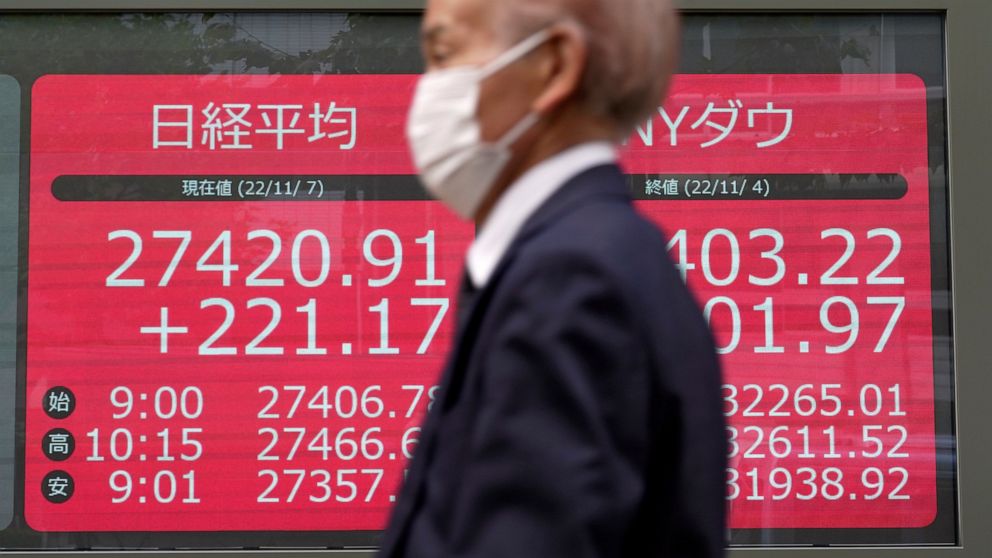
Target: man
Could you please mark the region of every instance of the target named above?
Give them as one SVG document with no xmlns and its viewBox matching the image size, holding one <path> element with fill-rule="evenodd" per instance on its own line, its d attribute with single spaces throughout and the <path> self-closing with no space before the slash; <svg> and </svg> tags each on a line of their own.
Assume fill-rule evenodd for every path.
<svg viewBox="0 0 992 558">
<path fill-rule="evenodd" d="M 468 252 L 455 347 L 442 377 L 440 394 L 424 425 L 420 443 L 382 544 L 383 557 L 561 558 L 647 556 L 720 556 L 723 547 L 726 442 L 720 395 L 720 375 L 708 327 L 669 260 L 662 235 L 635 212 L 616 159 L 615 146 L 657 108 L 675 65 L 677 19 L 667 0 L 430 0 L 424 17 L 423 38 L 428 70 L 419 83 L 407 127 L 413 155 L 426 187 L 461 216 L 475 219 L 480 233 Z"/>
</svg>

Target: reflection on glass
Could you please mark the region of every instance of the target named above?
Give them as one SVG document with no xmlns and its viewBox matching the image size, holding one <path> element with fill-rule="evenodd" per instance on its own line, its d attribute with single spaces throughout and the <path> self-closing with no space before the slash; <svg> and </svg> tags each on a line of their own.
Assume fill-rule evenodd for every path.
<svg viewBox="0 0 992 558">
<path fill-rule="evenodd" d="M 689 14 L 684 18 L 683 81 L 661 114 L 632 137 L 627 150 L 631 187 L 645 213 L 659 221 L 671 237 L 670 254 L 706 306 L 727 364 L 731 462 L 749 451 L 756 465 L 727 472 L 731 507 L 750 506 L 731 534 L 732 545 L 831 545 L 954 544 L 956 535 L 946 180 L 945 98 L 942 19 L 930 14 L 788 15 Z M 182 283 L 188 270 L 244 283 L 248 270 L 225 272 L 225 245 L 246 269 L 264 265 L 278 243 L 280 255 L 252 280 L 304 289 L 330 277 L 340 288 L 403 289 L 394 299 L 280 299 L 288 290 L 232 302 L 210 285 L 201 316 L 190 326 L 211 333 L 225 314 L 276 312 L 298 321 L 298 337 L 274 333 L 252 346 L 314 356 L 332 346 L 321 341 L 330 315 L 340 324 L 358 307 L 367 344 L 335 341 L 335 355 L 411 353 L 399 366 L 408 371 L 444 320 L 442 296 L 417 294 L 454 279 L 467 235 L 427 201 L 411 176 L 393 176 L 403 165 L 401 94 L 421 68 L 417 16 L 316 13 L 0 15 L 0 73 L 12 76 L 31 97 L 21 106 L 40 135 L 21 127 L 21 150 L 31 151 L 32 176 L 20 178 L 20 197 L 39 196 L 21 219 L 32 223 L 30 241 L 22 234 L 21 288 L 53 269 L 64 279 L 92 264 L 99 279 L 120 270 L 109 284 L 147 276 L 148 292 Z M 202 170 L 210 147 L 191 127 L 183 170 L 197 180 L 196 188 L 149 162 L 148 129 L 135 125 L 136 141 L 97 132 L 115 118 L 127 118 L 126 102 L 181 81 L 189 92 L 214 87 L 262 102 L 267 87 L 306 91 L 354 74 L 371 76 L 350 94 L 364 116 L 382 114 L 388 133 L 373 134 L 377 147 L 351 157 L 342 150 L 260 149 L 227 177 Z M 38 486 L 17 487 L 16 520 L 0 534 L 0 547 L 26 549 L 315 547 L 374 546 L 376 532 L 327 526 L 325 531 L 258 530 L 210 532 L 209 524 L 160 532 L 127 529 L 94 531 L 41 533 L 19 511 L 42 505 Z M 39 427 L 48 392 L 17 393 L 17 432 L 45 432 L 48 452 L 24 469 L 43 478 L 51 506 L 70 490 L 58 471 L 140 454 L 137 435 L 157 442 L 153 458 L 193 455 L 211 439 L 195 425 L 172 425 L 170 434 L 90 427 L 75 432 L 75 457 L 52 464 L 67 447 L 62 431 Z M 124 466 L 109 468 L 101 489 L 125 507 L 145 498 L 201 500 L 209 486 L 186 469 L 145 476 Z M 156 378 L 148 387 L 103 385 L 105 414 L 129 421 L 142 413 L 185 412 L 196 414 L 199 391 Z M 264 376 L 272 370 L 251 362 L 245 406 L 286 417 L 299 390 Z M 893 371 L 934 380 L 923 398 L 907 384 L 867 375 L 826 378 L 835 362 L 874 358 L 891 354 Z M 843 501 L 851 514 L 881 498 L 898 505 L 886 524 L 851 527 L 835 516 L 816 523 L 807 503 Z M 413 417 L 432 400 L 430 384 L 384 386 L 404 402 L 383 401 L 383 412 Z M 322 485 L 356 483 L 367 497 L 375 472 L 342 479 L 329 466 L 304 473 L 299 488 L 319 500 Z M 287 499 L 297 477 L 278 465 L 245 490 L 240 496 Z M 340 385 L 326 393 L 330 401 L 349 399 L 374 414 L 381 395 L 365 375 L 353 394 Z M 243 456 L 213 457 L 205 449 L 203 462 L 252 468 L 269 435 L 250 433 Z M 233 191 L 270 192 L 274 179 L 280 201 L 226 202 L 217 182 L 230 179 Z M 709 103 L 740 100 L 734 134 L 719 138 L 727 112 L 703 116 Z M 105 152 L 59 144 L 58 125 L 79 126 L 91 125 L 72 137 L 93 139 Z M 870 161 L 828 149 L 830 132 L 848 133 Z M 757 123 L 766 104 L 798 111 L 780 142 L 783 122 Z M 97 306 L 88 335 L 117 331 L 120 319 Z M 90 348 L 107 361 L 122 362 L 117 334 L 102 338 Z M 109 288 L 102 280 L 90 285 L 49 284 L 50 292 L 77 292 L 79 300 Z M 76 261 L 87 234 L 96 234 L 107 260 Z M 40 388 L 58 376 L 35 362 L 19 377 Z M 930 494 L 934 520 L 925 523 L 905 494 Z M 292 251 L 323 257 L 326 240 L 328 267 L 293 267 Z M 933 467 L 932 486 L 902 485 L 902 473 Z M 353 433 L 335 443 L 376 452 L 378 438 Z M 302 391 L 309 414 L 327 412 L 317 384 Z M 396 455 L 405 455 L 416 441 L 412 427 L 394 431 Z M 165 336 L 177 309 L 139 324 Z M 910 137 L 905 151 L 879 155 L 879 141 Z M 222 335 L 205 349 L 249 349 L 253 335 L 232 344 Z M 152 204 L 186 203 L 177 221 L 155 222 L 171 210 Z M 810 127 L 809 111 L 835 117 L 836 126 Z M 104 75 L 153 75 L 138 88 L 117 87 L 129 79 Z M 23 439 L 18 455 L 41 454 L 41 440 Z M 64 413 L 67 394 L 55 389 L 51 413 Z M 173 268 L 169 264 L 187 238 L 192 251 Z M 289 195 L 297 181 L 316 184 L 306 196 Z M 143 354 L 134 367 L 154 369 L 155 355 Z M 48 262 L 38 250 L 60 246 L 62 255 Z M 804 126 L 824 135 L 809 143 L 800 137 Z M 141 242 L 142 255 L 125 267 L 129 250 Z M 319 432 L 300 444 L 322 451 Z M 775 460 L 809 460 L 810 466 L 778 466 Z M 226 203 L 223 221 L 203 216 Z M 0 309 L 17 306 L 10 295 L 1 292 Z M 671 134 L 679 134 L 681 151 L 668 150 Z M 268 75 L 325 77 L 269 81 Z M 189 102 L 191 120 L 206 106 Z M 925 302 L 900 307 L 899 296 Z M 796 524 L 782 520 L 791 505 Z M 406 328 L 415 311 L 423 323 Z M 46 337 L 28 333 L 28 346 Z M 0 226 L 8 241 L 18 231 Z M 44 523 L 64 521 L 52 512 Z M 228 240 L 216 221 L 227 222 Z"/>
</svg>

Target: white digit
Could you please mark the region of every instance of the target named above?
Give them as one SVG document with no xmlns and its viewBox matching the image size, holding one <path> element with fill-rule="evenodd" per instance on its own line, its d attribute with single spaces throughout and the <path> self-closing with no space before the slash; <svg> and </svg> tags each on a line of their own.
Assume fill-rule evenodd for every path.
<svg viewBox="0 0 992 558">
<path fill-rule="evenodd" d="M 306 433 L 306 429 L 301 427 L 285 427 L 282 432 L 289 434 L 295 434 L 296 438 L 286 458 L 288 462 L 293 460 L 301 445 Z"/>
<path fill-rule="evenodd" d="M 188 419 L 196 419 L 202 414 L 203 404 L 203 397 L 202 390 L 194 385 L 183 389 L 181 393 L 180 402 L 180 408 L 184 417 Z M 187 396 L 191 394 L 195 403 L 195 411 L 191 411 Z"/>
<path fill-rule="evenodd" d="M 868 416 L 877 416 L 881 411 L 883 405 L 881 389 L 877 385 L 871 384 L 865 384 L 860 391 L 860 400 L 862 413 Z M 867 395 L 869 392 L 873 394 L 875 404 L 873 408 L 869 408 Z"/>
<path fill-rule="evenodd" d="M 112 241 L 120 238 L 126 238 L 132 241 L 133 245 L 132 252 L 122 265 L 107 277 L 106 282 L 106 287 L 142 287 L 146 284 L 143 279 L 120 279 L 120 276 L 128 270 L 138 259 L 142 251 L 142 239 L 138 234 L 130 230 L 118 230 L 108 233 L 108 241 Z"/>
<path fill-rule="evenodd" d="M 379 279 L 370 278 L 368 281 L 369 286 L 374 287 L 380 287 L 387 286 L 395 280 L 401 271 L 403 258 L 403 251 L 401 242 L 398 236 L 392 231 L 383 229 L 379 229 L 369 234 L 364 241 L 363 250 L 366 261 L 378 267 L 393 266 L 390 272 L 385 278 Z M 375 240 L 380 237 L 385 237 L 391 242 L 393 251 L 391 257 L 387 259 L 380 259 L 373 253 L 372 248 Z"/>
<path fill-rule="evenodd" d="M 821 495 L 828 500 L 837 500 L 844 496 L 844 488 L 842 484 L 843 477 L 843 473 L 841 469 L 834 467 L 828 467 L 823 470 L 821 477 L 822 482 Z M 833 488 L 832 491 L 827 489 Z"/>
<path fill-rule="evenodd" d="M 765 453 L 755 451 L 764 443 L 764 432 L 760 427 L 752 426 L 748 426 L 744 428 L 744 434 L 751 432 L 756 433 L 756 438 L 750 447 L 743 453 L 743 458 L 762 459 L 766 457 Z"/>
<path fill-rule="evenodd" d="M 765 499 L 765 498 L 760 489 L 759 480 L 759 471 L 756 469 L 751 469 L 745 475 L 751 479 L 751 493 L 746 498 L 746 500 L 753 501 L 760 501 Z"/>
<path fill-rule="evenodd" d="M 823 384 L 821 387 L 821 400 L 824 402 L 830 401 L 834 403 L 834 409 L 828 413 L 825 409 L 825 406 L 821 406 L 821 415 L 830 417 L 838 415 L 841 412 L 842 406 L 841 400 L 838 396 L 829 394 L 829 390 L 834 389 L 842 389 L 842 384 Z"/>
<path fill-rule="evenodd" d="M 782 395 L 778 402 L 772 408 L 768 413 L 768 417 L 785 417 L 789 416 L 789 412 L 779 410 L 788 403 L 789 397 L 789 388 L 782 384 L 772 384 L 769 388 L 769 392 L 780 391 Z"/>
<path fill-rule="evenodd" d="M 887 237 L 892 241 L 893 245 L 892 249 L 884 261 L 874 270 L 867 276 L 867 284 L 895 284 L 900 285 L 906 283 L 903 277 L 881 277 L 881 275 L 897 258 L 901 250 L 902 244 L 900 235 L 894 230 L 886 228 L 879 228 L 869 231 L 867 235 L 868 239 L 872 239 L 881 236 Z"/>
<path fill-rule="evenodd" d="M 687 271 L 696 269 L 696 265 L 688 262 L 687 230 L 683 229 L 676 232 L 674 236 L 669 241 L 666 248 L 669 253 L 674 247 L 678 246 L 678 257 L 675 266 L 679 271 L 684 282 L 687 280 Z"/>
<path fill-rule="evenodd" d="M 722 304 L 728 307 L 731 313 L 732 323 L 731 338 L 727 345 L 723 347 L 717 347 L 717 353 L 722 354 L 727 354 L 732 352 L 736 349 L 740 342 L 741 334 L 741 320 L 739 308 L 733 299 L 721 296 L 711 299 L 706 305 L 703 312 L 707 322 L 711 324 L 711 315 L 714 308 L 717 304 Z"/>
<path fill-rule="evenodd" d="M 385 408 L 383 400 L 374 394 L 382 392 L 382 387 L 378 385 L 374 385 L 369 387 L 362 393 L 360 405 L 363 415 L 368 418 L 378 418 L 384 412 Z"/>
<path fill-rule="evenodd" d="M 276 472 L 272 470 L 261 470 L 258 474 L 259 479 L 260 478 L 267 476 L 271 477 L 271 481 L 267 488 L 257 497 L 257 503 L 278 503 L 279 501 L 278 497 L 273 497 L 269 496 L 274 490 L 278 483 L 278 476 Z"/>
<path fill-rule="evenodd" d="M 178 395 L 174 388 L 167 386 L 157 389 L 154 398 L 154 407 L 156 415 L 158 418 L 167 420 L 173 418 L 178 410 L 179 406 Z M 168 403 L 163 403 L 164 400 Z"/>
<path fill-rule="evenodd" d="M 906 485 L 909 479 L 909 474 L 907 469 L 900 467 L 894 467 L 887 470 L 889 474 L 899 473 L 901 475 L 901 479 L 899 483 L 889 494 L 887 498 L 891 500 L 909 500 L 911 496 L 899 493 Z"/>
<path fill-rule="evenodd" d="M 709 283 L 715 286 L 727 286 L 733 283 L 736 279 L 739 273 L 740 263 L 740 253 L 739 244 L 736 238 L 731 231 L 724 229 L 713 229 L 704 238 L 702 246 L 702 270 L 705 277 Z M 727 239 L 730 248 L 731 266 L 730 270 L 726 278 L 720 279 L 714 276 L 712 271 L 710 251 L 712 242 L 718 236 L 722 236 Z"/>
<path fill-rule="evenodd" d="M 320 503 L 327 502 L 330 498 L 332 493 L 330 485 L 331 477 L 329 472 L 325 470 L 313 470 L 310 474 L 311 477 L 319 476 L 323 479 L 316 482 L 317 486 L 323 489 L 323 495 L 315 497 L 312 494 L 309 498 L 311 502 Z"/>
<path fill-rule="evenodd" d="M 133 486 L 131 475 L 125 471 L 121 471 L 120 470 L 112 473 L 109 478 L 109 487 L 115 492 L 124 494 L 112 499 L 112 503 L 123 503 L 130 497 Z M 117 479 L 123 479 L 123 483 L 117 482 Z"/>
<path fill-rule="evenodd" d="M 869 297 L 866 302 L 870 305 L 882 305 L 886 304 L 895 306 L 892 314 L 873 352 L 879 353 L 883 351 L 905 307 L 905 297 Z"/>
<path fill-rule="evenodd" d="M 739 472 L 735 469 L 727 468 L 726 470 L 728 474 L 727 484 L 731 491 L 726 497 L 726 500 L 734 500 L 740 496 L 741 490 L 738 482 L 740 477 Z"/>
<path fill-rule="evenodd" d="M 885 430 L 889 433 L 896 432 L 900 432 L 900 438 L 887 453 L 887 458 L 908 458 L 910 454 L 899 451 L 905 443 L 908 437 L 907 429 L 903 426 L 899 425 L 892 425 Z"/>
<path fill-rule="evenodd" d="M 349 469 L 347 470 L 343 469 L 337 470 L 337 485 L 339 489 L 345 487 L 350 487 L 351 491 L 348 496 L 343 496 L 339 494 L 335 497 L 338 502 L 346 503 L 353 501 L 357 495 L 357 485 L 353 482 L 345 479 L 345 475 L 350 475 L 357 474 L 359 470 Z"/>
<path fill-rule="evenodd" d="M 251 287 L 282 287 L 285 283 L 283 279 L 262 279 L 260 277 L 277 259 L 281 252 L 281 239 L 277 233 L 269 230 L 255 230 L 248 233 L 247 238 L 249 241 L 264 237 L 272 242 L 272 248 L 269 255 L 246 279 L 246 286 Z"/>
<path fill-rule="evenodd" d="M 862 450 L 862 456 L 869 458 L 878 458 L 883 452 L 883 441 L 876 436 L 871 435 L 873 431 L 879 430 L 883 429 L 881 425 L 864 425 L 862 438 L 865 444 L 873 444 L 876 449 L 870 452 L 868 451 Z"/>
<path fill-rule="evenodd" d="M 786 498 L 790 495 L 792 488 L 792 477 L 788 470 L 783 468 L 774 468 L 769 475 L 768 483 L 772 488 L 780 490 L 782 491 L 780 493 L 771 495 L 773 500 L 782 500 Z M 777 477 L 784 475 L 785 481 L 776 481 Z"/>
<path fill-rule="evenodd" d="M 404 385 L 400 388 L 404 391 L 414 391 L 415 394 L 406 414 L 406 418 L 412 417 L 425 391 L 425 386 L 421 385 Z"/>
<path fill-rule="evenodd" d="M 755 311 L 759 311 L 764 313 L 764 329 L 765 345 L 756 347 L 753 352 L 761 354 L 769 354 L 784 353 L 786 348 L 774 345 L 774 309 L 772 297 L 767 297 L 763 303 L 753 307 Z"/>
<path fill-rule="evenodd" d="M 159 471 L 155 476 L 153 490 L 156 501 L 160 503 L 170 503 L 175 499 L 177 492 L 177 480 L 175 474 L 170 471 Z M 168 491 L 163 494 L 162 488 L 163 486 L 163 479 L 167 479 L 168 487 Z"/>
<path fill-rule="evenodd" d="M 431 325 L 421 343 L 416 354 L 426 354 L 449 308 L 449 299 L 429 299 L 415 298 L 411 300 L 411 306 L 437 306 L 438 310 Z"/>
<path fill-rule="evenodd" d="M 203 448 L 203 444 L 189 435 L 194 434 L 200 434 L 204 430 L 201 428 L 186 428 L 182 430 L 182 445 L 187 446 L 192 446 L 195 450 L 193 454 L 188 456 L 184 453 L 180 453 L 180 458 L 185 461 L 194 461 L 198 459 L 202 456 Z"/>
<path fill-rule="evenodd" d="M 268 325 L 245 347 L 245 355 L 282 355 L 285 350 L 281 347 L 260 347 L 259 345 L 273 332 L 280 322 L 281 318 L 281 307 L 275 300 L 267 298 L 257 298 L 249 301 L 246 308 L 251 309 L 260 306 L 266 306 L 271 310 L 272 316 Z"/>
<path fill-rule="evenodd" d="M 829 332 L 837 334 L 849 334 L 847 341 L 840 345 L 834 346 L 826 345 L 826 351 L 829 354 L 835 354 L 844 353 L 852 347 L 857 339 L 859 331 L 859 313 L 854 303 L 847 297 L 836 296 L 829 299 L 821 306 L 820 313 L 820 319 L 822 327 Z M 830 308 L 837 304 L 842 304 L 847 308 L 850 316 L 850 320 L 848 325 L 840 326 L 834 324 L 830 321 L 829 314 Z"/>
<path fill-rule="evenodd" d="M 740 451 L 740 445 L 737 440 L 739 435 L 737 428 L 732 426 L 725 426 L 726 430 L 730 433 L 728 440 L 729 449 L 727 457 L 730 458 L 736 457 Z"/>
<path fill-rule="evenodd" d="M 380 343 L 378 347 L 373 347 L 369 349 L 369 354 L 376 355 L 390 355 L 399 354 L 399 349 L 394 347 L 389 346 L 389 299 L 382 299 L 379 305 L 370 307 L 368 311 L 380 314 Z"/>
<path fill-rule="evenodd" d="M 401 441 L 402 454 L 408 459 L 412 458 L 414 454 L 414 447 L 419 444 L 419 435 L 421 431 L 421 427 L 412 427 L 404 432 Z"/>
<path fill-rule="evenodd" d="M 299 234 L 294 240 L 291 257 L 292 269 L 296 281 L 302 286 L 308 288 L 314 288 L 323 285 L 329 274 L 331 261 L 330 248 L 328 240 L 324 234 L 316 230 L 306 230 Z M 313 280 L 306 279 L 303 275 L 301 257 L 301 253 L 303 241 L 308 238 L 315 238 L 318 242 L 320 246 L 320 270 L 317 278 Z"/>
<path fill-rule="evenodd" d="M 201 310 L 210 307 L 217 306 L 222 307 L 225 311 L 225 318 L 222 324 L 205 342 L 200 345 L 199 350 L 199 355 L 236 355 L 238 350 L 234 347 L 213 347 L 213 344 L 219 340 L 227 331 L 233 323 L 235 314 L 234 306 L 227 300 L 219 298 L 210 298 L 202 301 L 200 306 Z"/>
<path fill-rule="evenodd" d="M 382 457 L 385 451 L 384 444 L 378 439 L 374 437 L 370 437 L 370 435 L 381 433 L 381 428 L 375 427 L 364 432 L 361 438 L 361 453 L 364 458 L 373 461 Z"/>
<path fill-rule="evenodd" d="M 800 494 L 797 490 L 796 498 L 800 500 L 813 500 L 818 495 L 818 486 L 816 482 L 817 473 L 815 469 L 807 467 L 803 467 L 796 470 L 797 476 L 804 473 L 808 473 L 808 477 L 802 482 L 810 488 L 810 492 L 807 494 Z"/>
<path fill-rule="evenodd" d="M 110 394 L 110 399 L 113 406 L 123 410 L 119 413 L 112 414 L 112 418 L 117 419 L 121 419 L 126 417 L 132 412 L 133 408 L 134 398 L 132 390 L 124 386 L 118 386 L 113 389 Z M 125 398 L 121 401 L 117 394 L 123 394 Z"/>
<path fill-rule="evenodd" d="M 754 285 L 765 286 L 771 286 L 776 284 L 783 279 L 786 273 L 786 265 L 784 260 L 778 255 L 784 247 L 784 239 L 781 233 L 773 229 L 762 228 L 751 231 L 749 238 L 752 240 L 762 237 L 769 237 L 773 239 L 775 243 L 774 248 L 770 251 L 762 252 L 761 257 L 775 262 L 776 268 L 775 274 L 771 277 L 766 279 L 757 277 L 753 275 L 749 275 L 749 283 Z"/>
<path fill-rule="evenodd" d="M 787 457 L 791 454 L 792 448 L 791 440 L 787 437 L 789 429 L 789 426 L 780 426 L 773 429 L 769 437 L 769 446 L 771 454 L 776 458 L 783 459 Z M 778 446 L 782 449 L 775 450 Z M 781 437 L 779 433 L 784 433 Z"/>
<path fill-rule="evenodd" d="M 844 229 L 834 228 L 821 232 L 821 239 L 833 237 L 840 237 L 844 239 L 846 243 L 845 252 L 837 262 L 821 276 L 821 284 L 826 285 L 857 284 L 859 280 L 855 277 L 833 277 L 850 259 L 854 255 L 856 243 L 854 236 L 848 231 Z"/>
<path fill-rule="evenodd" d="M 361 473 L 365 475 L 373 475 L 375 477 L 365 497 L 365 502 L 371 502 L 380 483 L 384 474 L 384 469 L 362 469 Z"/>
<path fill-rule="evenodd" d="M 296 308 L 296 312 L 307 314 L 307 344 L 306 348 L 299 348 L 295 351 L 297 355 L 312 356 L 326 355 L 328 349 L 317 347 L 317 303 L 316 299 L 310 299 L 307 304 Z"/>
<path fill-rule="evenodd" d="M 813 395 L 805 394 L 804 391 L 816 389 L 813 384 L 803 384 L 796 389 L 794 393 L 793 403 L 795 411 L 799 416 L 808 417 L 816 413 L 817 406 L 817 400 Z"/>
<path fill-rule="evenodd" d="M 418 244 L 426 244 L 426 278 L 422 280 L 419 279 L 415 281 L 415 286 L 445 286 L 446 280 L 436 278 L 436 260 L 435 237 L 435 230 L 430 230 L 424 237 L 414 240 Z"/>
<path fill-rule="evenodd" d="M 179 239 L 180 243 L 167 269 L 158 283 L 158 287 L 164 287 L 168 285 L 191 241 L 192 235 L 191 231 L 153 231 L 153 237 L 157 239 Z"/>
<path fill-rule="evenodd" d="M 223 231 L 197 262 L 197 271 L 212 272 L 221 272 L 223 277 L 222 282 L 223 286 L 227 287 L 231 286 L 231 274 L 239 269 L 239 266 L 231 263 L 231 231 Z M 209 260 L 219 248 L 221 250 L 222 264 L 210 264 Z"/>
<path fill-rule="evenodd" d="M 307 446 L 307 450 L 316 453 L 320 453 L 322 461 L 328 461 L 330 453 L 333 449 L 328 440 L 328 428 L 321 428 Z"/>
<path fill-rule="evenodd" d="M 121 428 L 114 430 L 110 437 L 110 453 L 112 458 L 117 461 L 125 461 L 129 459 L 133 452 L 133 437 L 129 430 Z M 119 452 L 119 440 L 122 437 L 124 441 L 124 450 Z"/>
<path fill-rule="evenodd" d="M 188 481 L 188 496 L 181 501 L 184 503 L 201 503 L 201 500 L 195 496 L 195 471 L 190 471 L 182 476 L 183 479 Z"/>
<path fill-rule="evenodd" d="M 863 471 L 861 480 L 864 487 L 876 491 L 872 494 L 863 495 L 865 500 L 873 500 L 878 498 L 884 491 L 884 478 L 881 470 L 870 466 Z M 875 481 L 869 481 L 869 474 L 875 475 Z"/>
<path fill-rule="evenodd" d="M 355 458 L 359 454 L 359 449 L 358 442 L 345 436 L 356 433 L 355 427 L 347 427 L 338 431 L 335 438 L 334 447 L 339 459 L 345 461 L 349 461 Z M 346 447 L 352 449 L 345 450 Z"/>
<path fill-rule="evenodd" d="M 293 502 L 300 487 L 306 475 L 306 471 L 301 469 L 287 469 L 282 472 L 287 475 L 295 475 L 297 478 L 287 498 L 286 502 Z"/>
<path fill-rule="evenodd" d="M 279 414 L 268 412 L 276 405 L 279 395 L 278 390 L 272 386 L 260 386 L 257 393 L 263 393 L 267 392 L 271 393 L 271 397 L 269 401 L 259 412 L 257 418 L 264 419 L 279 419 Z"/>
<path fill-rule="evenodd" d="M 762 386 L 755 384 L 746 384 L 742 389 L 743 392 L 753 391 L 755 393 L 755 397 L 751 403 L 743 412 L 742 416 L 749 417 L 757 417 L 764 416 L 764 412 L 755 410 L 760 404 L 763 398 L 764 392 Z"/>
<path fill-rule="evenodd" d="M 287 419 L 293 419 L 305 395 L 306 387 L 298 385 L 287 385 L 282 387 L 285 392 L 296 392 L 296 396 L 287 414 Z"/>
<path fill-rule="evenodd" d="M 335 394 L 334 406 L 337 410 L 337 413 L 340 418 L 350 419 L 355 415 L 358 410 L 359 404 L 359 400 L 357 392 L 352 386 L 341 386 Z M 347 394 L 350 403 L 349 410 L 345 411 L 346 406 L 342 402 L 342 394 Z"/>
<path fill-rule="evenodd" d="M 263 428 L 258 430 L 258 436 L 266 435 L 270 436 L 271 440 L 269 443 L 257 456 L 257 461 L 278 461 L 279 457 L 276 455 L 269 455 L 269 452 L 272 451 L 278 442 L 278 432 L 272 428 Z"/>
<path fill-rule="evenodd" d="M 332 406 L 329 402 L 328 391 L 328 386 L 320 386 L 316 394 L 312 397 L 308 403 L 307 408 L 311 410 L 316 410 L 321 412 L 322 418 L 328 418 L 329 411 Z"/>
</svg>

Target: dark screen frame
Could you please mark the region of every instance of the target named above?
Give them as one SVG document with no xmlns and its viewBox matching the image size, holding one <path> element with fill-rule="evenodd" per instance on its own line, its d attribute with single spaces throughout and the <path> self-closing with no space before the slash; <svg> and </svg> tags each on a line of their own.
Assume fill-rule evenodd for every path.
<svg viewBox="0 0 992 558">
<path fill-rule="evenodd" d="M 947 79 L 949 198 L 954 353 L 956 430 L 958 443 L 959 546 L 951 547 L 830 548 L 829 552 L 851 558 L 917 555 L 940 556 L 951 554 L 968 558 L 984 556 L 992 542 L 985 509 L 992 498 L 992 482 L 982 476 L 992 467 L 992 451 L 984 429 L 991 415 L 982 396 L 992 390 L 992 356 L 985 350 L 984 325 L 992 310 L 992 297 L 987 296 L 988 285 L 992 284 L 992 258 L 988 257 L 986 207 L 992 207 L 992 194 L 984 184 L 983 163 L 988 145 L 992 145 L 992 135 L 986 123 L 992 122 L 992 109 L 984 103 L 985 92 L 992 86 L 992 68 L 988 60 L 992 50 L 992 38 L 987 33 L 986 22 L 992 21 L 992 4 L 983 0 L 743 0 L 683 0 L 680 6 L 689 11 L 737 12 L 926 11 L 942 13 L 945 17 Z M 422 9 L 423 2 L 412 0 L 240 0 L 204 0 L 196 3 L 165 0 L 95 0 L 77 1 L 37 0 L 27 3 L 0 0 L 0 11 L 218 11 L 222 10 L 305 11 L 329 10 L 415 12 Z M 369 550 L 319 551 L 263 551 L 223 552 L 234 556 L 256 556 L 269 553 L 303 555 L 371 556 Z M 732 549 L 729 554 L 750 553 L 787 558 L 804 557 L 827 549 L 755 549 Z M 156 555 L 209 556 L 217 553 L 199 552 L 157 552 Z M 111 553 L 85 552 L 72 554 L 92 556 Z M 112 552 L 117 556 L 133 552 Z"/>
</svg>

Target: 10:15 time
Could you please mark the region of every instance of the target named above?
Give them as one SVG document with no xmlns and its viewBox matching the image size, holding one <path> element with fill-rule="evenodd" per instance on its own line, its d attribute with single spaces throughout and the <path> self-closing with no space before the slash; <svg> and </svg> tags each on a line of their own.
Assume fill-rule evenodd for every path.
<svg viewBox="0 0 992 558">
<path fill-rule="evenodd" d="M 92 462 L 106 461 L 101 451 L 105 446 L 110 458 L 114 461 L 128 461 L 135 457 L 136 453 L 135 435 L 128 429 L 124 428 L 114 429 L 107 438 L 102 439 L 101 428 L 94 428 L 85 435 L 92 440 L 92 453 L 85 460 Z M 203 455 L 203 444 L 196 438 L 203 432 L 203 428 L 183 428 L 179 430 L 179 442 L 180 450 L 178 455 L 173 454 L 172 439 L 173 433 L 168 427 L 155 433 L 154 438 L 161 439 L 160 446 L 161 452 L 155 456 L 155 460 L 161 462 L 176 461 L 177 457 L 183 461 L 196 461 Z M 149 436 L 139 435 L 137 439 L 138 446 L 149 443 Z M 141 453 L 139 448 L 137 455 L 138 461 L 146 461 L 149 457 L 147 453 Z"/>
</svg>

